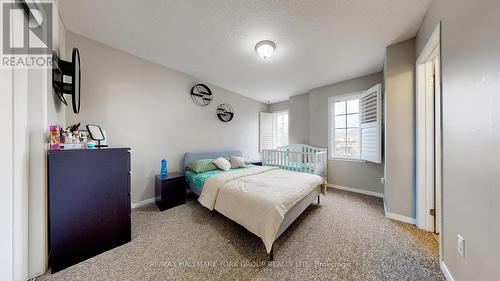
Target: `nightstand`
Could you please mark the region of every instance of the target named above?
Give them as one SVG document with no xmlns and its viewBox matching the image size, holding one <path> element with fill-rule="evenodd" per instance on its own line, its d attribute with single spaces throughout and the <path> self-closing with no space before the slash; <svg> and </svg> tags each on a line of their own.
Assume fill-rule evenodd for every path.
<svg viewBox="0 0 500 281">
<path fill-rule="evenodd" d="M 185 203 L 186 198 L 186 194 L 187 184 L 184 175 L 177 172 L 168 173 L 167 179 L 160 180 L 160 175 L 156 175 L 155 180 L 155 202 L 158 208 L 162 211 Z"/>
<path fill-rule="evenodd" d="M 262 166 L 262 162 L 260 161 L 258 162 L 252 162 L 252 164 L 258 166 Z"/>
</svg>

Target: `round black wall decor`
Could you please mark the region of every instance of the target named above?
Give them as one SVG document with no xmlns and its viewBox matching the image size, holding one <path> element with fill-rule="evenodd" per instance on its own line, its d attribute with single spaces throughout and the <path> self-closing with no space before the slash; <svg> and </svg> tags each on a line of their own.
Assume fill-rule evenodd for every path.
<svg viewBox="0 0 500 281">
<path fill-rule="evenodd" d="M 53 85 L 54 91 L 60 100 L 63 104 L 68 105 L 64 95 L 70 95 L 72 98 L 72 102 L 73 112 L 77 114 L 80 110 L 80 85 L 81 81 L 80 60 L 79 50 L 77 48 L 73 48 L 72 55 L 72 62 L 61 60 L 54 51 L 53 56 L 53 79 L 52 83 Z M 71 83 L 65 83 L 63 77 L 66 76 L 71 77 Z"/>
<path fill-rule="evenodd" d="M 234 116 L 234 113 L 232 107 L 228 104 L 219 104 L 217 108 L 217 117 L 223 122 L 228 122 L 232 120 Z"/>
<path fill-rule="evenodd" d="M 204 84 L 196 84 L 191 90 L 191 97 L 194 102 L 199 105 L 204 106 L 209 105 L 212 100 L 212 93 L 210 89 Z"/>
</svg>

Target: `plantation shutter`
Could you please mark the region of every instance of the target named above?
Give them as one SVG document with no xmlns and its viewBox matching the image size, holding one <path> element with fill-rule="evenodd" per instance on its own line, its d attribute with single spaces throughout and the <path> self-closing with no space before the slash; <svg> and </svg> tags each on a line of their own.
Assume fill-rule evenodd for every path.
<svg viewBox="0 0 500 281">
<path fill-rule="evenodd" d="M 267 113 L 261 112 L 260 115 L 259 129 L 260 135 L 260 139 L 259 144 L 260 152 L 265 149 L 273 149 L 274 147 L 274 142 L 273 144 L 274 136 L 274 115 L 271 113 Z"/>
<path fill-rule="evenodd" d="M 378 84 L 362 93 L 360 97 L 360 118 L 361 140 L 361 159 L 371 162 L 377 163 L 381 163 L 381 126 L 382 122 L 381 117 L 382 117 L 381 112 L 382 103 L 381 98 L 381 84 Z"/>
</svg>

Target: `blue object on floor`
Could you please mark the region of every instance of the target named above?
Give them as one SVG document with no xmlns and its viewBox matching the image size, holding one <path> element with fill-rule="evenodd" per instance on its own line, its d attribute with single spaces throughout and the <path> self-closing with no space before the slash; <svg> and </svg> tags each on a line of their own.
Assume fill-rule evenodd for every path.
<svg viewBox="0 0 500 281">
<path fill-rule="evenodd" d="M 161 168 L 160 179 L 162 180 L 167 179 L 167 168 L 168 164 L 167 160 L 163 159 L 161 162 Z"/>
</svg>

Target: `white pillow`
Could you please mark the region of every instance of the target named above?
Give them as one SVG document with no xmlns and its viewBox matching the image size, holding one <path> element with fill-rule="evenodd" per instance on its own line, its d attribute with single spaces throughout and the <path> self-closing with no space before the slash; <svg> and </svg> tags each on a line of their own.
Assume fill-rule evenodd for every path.
<svg viewBox="0 0 500 281">
<path fill-rule="evenodd" d="M 244 168 L 246 167 L 244 158 L 235 156 L 230 156 L 231 169 L 232 168 Z"/>
<path fill-rule="evenodd" d="M 231 167 L 231 163 L 226 159 L 222 157 L 220 157 L 212 161 L 212 163 L 213 163 L 220 169 L 226 171 L 230 169 Z"/>
</svg>

